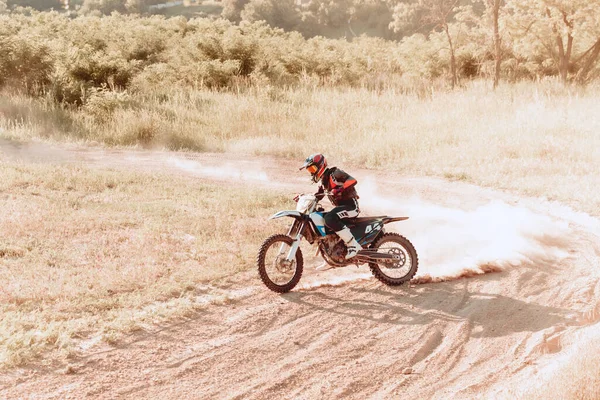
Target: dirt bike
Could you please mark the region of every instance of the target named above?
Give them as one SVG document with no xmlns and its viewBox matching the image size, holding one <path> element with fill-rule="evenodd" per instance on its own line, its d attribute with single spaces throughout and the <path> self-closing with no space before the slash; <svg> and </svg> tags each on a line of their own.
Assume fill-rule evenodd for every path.
<svg viewBox="0 0 600 400">
<path fill-rule="evenodd" d="M 264 240 L 257 257 L 257 264 L 260 277 L 263 283 L 271 290 L 282 294 L 293 289 L 299 282 L 303 272 L 303 255 L 299 246 L 303 238 L 311 244 L 318 246 L 317 253 L 332 267 L 343 267 L 368 263 L 373 275 L 382 282 L 390 286 L 400 285 L 412 279 L 418 269 L 418 258 L 416 250 L 409 240 L 399 234 L 385 232 L 384 225 L 393 222 L 407 220 L 408 217 L 375 216 L 343 220 L 363 249 L 351 259 L 345 259 L 347 252 L 346 244 L 332 231 L 325 224 L 324 218 L 325 210 L 318 202 L 324 197 L 311 194 L 303 194 L 295 197 L 297 203 L 296 210 L 280 211 L 268 219 L 287 217 L 294 219 L 287 234 L 275 234 Z"/>
</svg>

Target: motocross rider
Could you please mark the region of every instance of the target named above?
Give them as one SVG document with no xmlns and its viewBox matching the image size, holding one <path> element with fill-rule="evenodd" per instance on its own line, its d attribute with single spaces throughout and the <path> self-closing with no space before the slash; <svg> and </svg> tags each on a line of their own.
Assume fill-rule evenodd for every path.
<svg viewBox="0 0 600 400">
<path fill-rule="evenodd" d="M 300 170 L 307 169 L 314 183 L 320 183 L 319 189 L 316 195 L 318 199 L 322 199 L 326 192 L 334 208 L 325 214 L 324 218 L 326 226 L 332 230 L 345 242 L 347 249 L 346 260 L 354 257 L 363 247 L 358 243 L 348 227 L 344 224 L 343 220 L 357 217 L 360 212 L 358 202 L 359 197 L 355 188 L 357 181 L 344 171 L 336 167 L 327 168 L 327 162 L 325 158 L 322 154 L 315 154 L 308 157 Z"/>
</svg>

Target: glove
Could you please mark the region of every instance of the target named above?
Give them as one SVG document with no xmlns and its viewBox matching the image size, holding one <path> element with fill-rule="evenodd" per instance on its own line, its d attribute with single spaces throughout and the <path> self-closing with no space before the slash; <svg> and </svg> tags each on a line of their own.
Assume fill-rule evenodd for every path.
<svg viewBox="0 0 600 400">
<path fill-rule="evenodd" d="M 319 201 L 322 200 L 325 196 L 325 192 L 322 186 L 320 186 L 316 194 L 315 192 L 315 196 Z"/>
</svg>

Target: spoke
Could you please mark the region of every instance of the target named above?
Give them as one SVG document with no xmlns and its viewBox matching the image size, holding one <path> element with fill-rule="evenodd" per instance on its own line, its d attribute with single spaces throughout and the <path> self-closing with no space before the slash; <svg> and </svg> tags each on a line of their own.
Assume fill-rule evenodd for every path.
<svg viewBox="0 0 600 400">
<path fill-rule="evenodd" d="M 400 257 L 392 263 L 379 263 L 379 268 L 384 274 L 394 278 L 400 278 L 406 275 L 410 269 L 412 262 L 408 253 L 401 244 L 394 242 L 387 242 L 378 249 L 380 252 Z"/>
<path fill-rule="evenodd" d="M 266 272 L 270 280 L 277 285 L 285 285 L 293 279 L 296 269 L 296 260 L 289 262 L 285 259 L 290 247 L 286 242 L 276 242 L 271 245 L 266 254 L 265 261 Z"/>
</svg>

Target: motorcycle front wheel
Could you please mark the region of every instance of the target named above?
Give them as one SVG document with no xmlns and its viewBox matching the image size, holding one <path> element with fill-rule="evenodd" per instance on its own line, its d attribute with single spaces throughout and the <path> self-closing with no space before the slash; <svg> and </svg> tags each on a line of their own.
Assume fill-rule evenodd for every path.
<svg viewBox="0 0 600 400">
<path fill-rule="evenodd" d="M 284 293 L 288 292 L 294 288 L 300 280 L 303 270 L 303 258 L 301 250 L 298 248 L 294 259 L 288 262 L 286 259 L 288 253 L 293 243 L 293 239 L 287 235 L 277 234 L 266 239 L 261 246 L 260 250 L 257 257 L 257 263 L 259 275 L 264 284 L 271 290 L 278 293 Z"/>
</svg>

